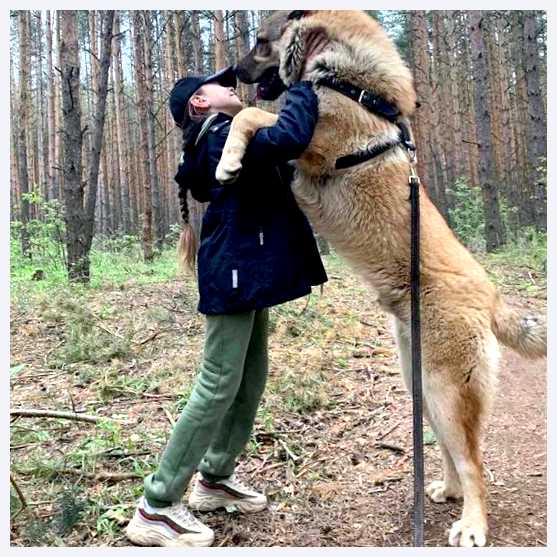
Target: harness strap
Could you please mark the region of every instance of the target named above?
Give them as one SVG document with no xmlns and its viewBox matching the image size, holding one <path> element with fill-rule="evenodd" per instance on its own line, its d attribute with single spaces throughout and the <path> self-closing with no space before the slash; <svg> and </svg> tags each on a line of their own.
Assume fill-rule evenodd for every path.
<svg viewBox="0 0 557 557">
<path fill-rule="evenodd" d="M 325 86 L 334 90 L 350 98 L 363 106 L 370 111 L 379 115 L 387 119 L 392 122 L 395 122 L 400 113 L 396 105 L 387 101 L 381 96 L 361 88 L 346 81 L 338 79 L 335 77 L 324 77 L 317 80 L 316 84 Z"/>
<path fill-rule="evenodd" d="M 401 139 L 388 143 L 367 148 L 345 156 L 338 158 L 335 163 L 335 169 L 343 169 L 363 163 L 376 157 L 384 153 L 397 146 L 401 145 Z"/>
<path fill-rule="evenodd" d="M 417 149 L 412 142 L 408 128 L 403 122 L 395 122 L 399 129 L 399 136 L 397 140 L 382 144 L 377 145 L 363 149 L 354 153 L 338 158 L 335 163 L 335 169 L 343 169 L 363 163 L 376 157 L 384 153 L 397 146 L 404 146 L 409 152 L 413 152 Z"/>
</svg>

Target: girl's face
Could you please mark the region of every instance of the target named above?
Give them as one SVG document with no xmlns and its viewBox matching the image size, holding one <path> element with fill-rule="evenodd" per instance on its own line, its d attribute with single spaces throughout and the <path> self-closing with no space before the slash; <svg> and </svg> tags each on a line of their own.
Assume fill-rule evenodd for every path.
<svg viewBox="0 0 557 557">
<path fill-rule="evenodd" d="M 221 112 L 233 116 L 237 114 L 243 108 L 243 104 L 237 95 L 234 88 L 230 87 L 224 87 L 216 83 L 209 83 L 202 86 L 192 97 L 190 102 L 197 112 Z"/>
</svg>

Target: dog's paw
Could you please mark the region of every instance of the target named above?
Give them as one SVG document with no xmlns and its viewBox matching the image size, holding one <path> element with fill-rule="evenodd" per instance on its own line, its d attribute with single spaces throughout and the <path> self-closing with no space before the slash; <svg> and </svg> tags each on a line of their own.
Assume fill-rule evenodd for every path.
<svg viewBox="0 0 557 557">
<path fill-rule="evenodd" d="M 463 519 L 453 523 L 449 535 L 449 543 L 451 546 L 470 547 L 483 547 L 486 545 L 487 537 L 487 527 L 483 524 L 474 524 L 473 521 Z"/>
<path fill-rule="evenodd" d="M 242 167 L 242 161 L 235 158 L 223 156 L 219 162 L 216 169 L 215 176 L 218 181 L 223 184 L 231 183 L 235 181 L 238 177 L 241 171 Z"/>
<path fill-rule="evenodd" d="M 426 492 L 432 501 L 436 503 L 442 503 L 446 502 L 449 498 L 456 499 L 463 497 L 459 490 L 448 487 L 445 481 L 436 480 L 430 483 L 426 488 Z"/>
</svg>

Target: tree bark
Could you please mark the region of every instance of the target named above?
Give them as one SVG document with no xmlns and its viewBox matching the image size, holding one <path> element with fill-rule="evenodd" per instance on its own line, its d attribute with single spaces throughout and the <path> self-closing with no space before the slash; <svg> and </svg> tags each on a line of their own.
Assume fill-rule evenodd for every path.
<svg viewBox="0 0 557 557">
<path fill-rule="evenodd" d="M 249 36 L 249 24 L 246 10 L 236 10 L 235 15 L 236 36 L 237 54 L 237 60 L 239 60 L 246 56 L 250 49 Z M 239 95 L 245 105 L 254 105 L 255 101 L 254 86 L 239 82 Z"/>
<path fill-rule="evenodd" d="M 203 47 L 201 37 L 201 33 L 199 21 L 199 12 L 194 10 L 190 12 L 190 22 L 192 37 L 193 53 L 194 73 L 198 75 L 202 74 L 204 70 L 203 53 Z"/>
<path fill-rule="evenodd" d="M 64 180 L 64 196 L 66 231 L 66 241 L 68 261 L 68 274 L 70 281 L 87 282 L 89 278 L 89 261 L 88 256 L 85 225 L 85 216 L 83 210 L 83 189 L 81 181 L 81 150 L 82 142 L 80 92 L 80 65 L 78 45 L 76 11 L 60 11 L 60 52 L 62 79 L 62 127 L 64 164 L 63 168 Z"/>
<path fill-rule="evenodd" d="M 10 221 L 21 221 L 21 217 L 19 213 L 20 205 L 18 178 L 18 118 L 16 117 L 17 107 L 16 95 L 10 95 Z M 12 48 L 10 50 L 10 91 L 16 91 L 14 73 L 14 65 Z"/>
<path fill-rule="evenodd" d="M 122 65 L 120 25 L 120 17 L 118 12 L 116 12 L 114 22 L 114 36 L 113 43 L 114 57 L 113 70 L 115 89 L 114 94 L 115 98 L 116 124 L 116 135 L 119 152 L 119 165 L 120 182 L 122 194 L 122 224 L 124 233 L 129 234 L 131 230 L 130 199 L 130 193 L 129 178 L 130 174 L 129 145 L 127 134 L 127 112 L 125 105 L 124 83 Z"/>
<path fill-rule="evenodd" d="M 92 120 L 91 145 L 91 152 L 88 173 L 88 193 L 85 207 L 87 239 L 87 252 L 90 248 L 94 232 L 95 217 L 100 159 L 106 110 L 106 102 L 108 86 L 108 79 L 112 50 L 112 42 L 114 10 L 102 11 L 101 24 L 101 43 L 100 66 L 98 72 L 98 82 L 95 97 L 95 107 Z M 107 181 L 107 175 L 104 180 Z"/>
<path fill-rule="evenodd" d="M 29 192 L 28 157 L 26 133 L 28 129 L 29 117 L 28 95 L 30 58 L 29 11 L 18 11 L 20 60 L 19 65 L 19 121 L 17 142 L 18 158 L 18 176 L 20 199 L 21 237 L 20 236 L 22 254 L 27 257 L 31 257 L 31 253 L 28 226 L 30 215 L 29 200 L 25 197 Z"/>
<path fill-rule="evenodd" d="M 215 48 L 215 71 L 225 68 L 227 64 L 225 49 L 224 16 L 222 10 L 214 10 Z"/>
<path fill-rule="evenodd" d="M 471 11 L 470 16 L 470 30 L 472 50 L 474 54 L 473 59 L 474 89 L 474 103 L 479 146 L 479 173 L 484 205 L 486 246 L 487 251 L 494 251 L 505 243 L 503 224 L 500 215 L 498 193 L 493 162 L 493 150 L 491 138 L 491 118 L 487 95 L 489 76 L 487 62 L 487 54 L 482 27 L 484 13 L 480 11 Z"/>
<path fill-rule="evenodd" d="M 420 106 L 414 114 L 412 129 L 418 155 L 417 171 L 423 182 L 428 186 L 429 194 L 438 207 L 439 201 L 433 180 L 434 172 L 431 149 L 432 142 L 430 138 L 431 130 L 429 117 L 433 110 L 432 104 L 431 71 L 431 62 L 429 57 L 427 20 L 424 10 L 411 10 L 408 16 L 408 27 L 410 42 L 410 57 L 417 96 Z"/>
<path fill-rule="evenodd" d="M 546 231 L 546 184 L 545 167 L 547 155 L 545 109 L 543 100 L 540 75 L 540 67 L 541 63 L 537 45 L 537 24 L 535 14 L 525 10 L 523 18 L 523 30 L 524 46 L 523 50 L 525 66 L 524 71 L 527 90 L 527 104 L 528 114 L 526 131 L 527 137 L 526 145 L 528 160 L 527 176 L 531 192 L 532 216 L 532 224 L 542 231 Z"/>
<path fill-rule="evenodd" d="M 142 170 L 140 182 L 143 187 L 143 213 L 142 217 L 143 231 L 142 236 L 144 260 L 148 262 L 153 260 L 154 256 L 153 247 L 152 218 L 152 202 L 150 168 L 149 149 L 149 134 L 147 124 L 148 117 L 146 84 L 145 79 L 145 60 L 143 34 L 145 32 L 140 11 L 135 11 L 133 17 L 133 31 L 135 74 L 137 86 L 137 100 L 139 119 L 139 129 L 141 140 L 141 146 L 139 152 Z"/>
<path fill-rule="evenodd" d="M 55 77 L 53 73 L 53 37 L 50 11 L 47 11 L 46 19 L 47 23 L 47 62 L 48 96 L 48 129 L 49 137 L 48 142 L 49 146 L 48 165 L 48 171 L 47 176 L 49 187 L 49 199 L 58 198 L 58 191 L 56 187 L 56 173 L 53 167 L 56 163 L 56 111 L 57 113 L 55 98 Z"/>
<path fill-rule="evenodd" d="M 145 104 L 148 146 L 148 154 L 149 176 L 151 195 L 152 215 L 156 238 L 155 239 L 155 246 L 158 251 L 162 251 L 164 236 L 164 224 L 162 216 L 159 177 L 157 165 L 155 129 L 153 74 L 153 26 L 150 11 L 144 11 L 143 16 L 144 30 L 143 34 L 144 44 L 145 91 Z"/>
<path fill-rule="evenodd" d="M 185 56 L 185 52 L 186 52 L 184 36 L 185 28 L 185 22 L 184 11 L 174 11 L 174 20 L 176 48 L 175 52 L 178 72 L 180 77 L 185 77 L 187 74 L 187 68 Z"/>
</svg>

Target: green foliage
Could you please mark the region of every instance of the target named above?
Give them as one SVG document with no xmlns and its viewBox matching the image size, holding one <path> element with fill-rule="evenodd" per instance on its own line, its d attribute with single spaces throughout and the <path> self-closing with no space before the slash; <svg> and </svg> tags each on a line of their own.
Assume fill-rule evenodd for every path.
<svg viewBox="0 0 557 557">
<path fill-rule="evenodd" d="M 490 261 L 500 264 L 511 264 L 522 267 L 533 269 L 539 273 L 545 274 L 547 270 L 547 234 L 538 230 L 534 227 L 524 227 L 513 239 L 500 249 L 490 254 Z"/>
<path fill-rule="evenodd" d="M 453 208 L 449 210 L 449 217 L 451 224 L 453 230 L 464 244 L 471 249 L 476 251 L 485 249 L 485 221 L 481 191 L 479 188 L 470 187 L 466 182 L 465 178 L 457 178 L 456 183 L 448 189 L 447 193 L 452 196 L 453 202 Z"/>
<path fill-rule="evenodd" d="M 58 199 L 46 201 L 35 191 L 21 195 L 31 206 L 35 206 L 37 211 L 43 215 L 42 220 L 34 219 L 30 220 L 27 225 L 27 230 L 29 234 L 31 252 L 33 260 L 38 267 L 64 267 L 66 262 L 65 239 L 65 227 L 63 209 Z M 21 227 L 21 223 L 13 224 L 17 227 Z"/>
<path fill-rule="evenodd" d="M 49 365 L 53 367 L 61 367 L 70 363 L 83 362 L 100 363 L 109 361 L 117 357 L 126 357 L 131 351 L 132 347 L 133 329 L 128 329 L 122 334 L 112 332 L 102 324 L 102 319 L 91 312 L 79 297 L 69 297 L 63 296 L 55 296 L 53 301 L 43 301 L 43 307 L 42 316 L 45 320 L 64 325 L 62 329 L 64 342 L 52 352 L 48 360 Z"/>
</svg>

